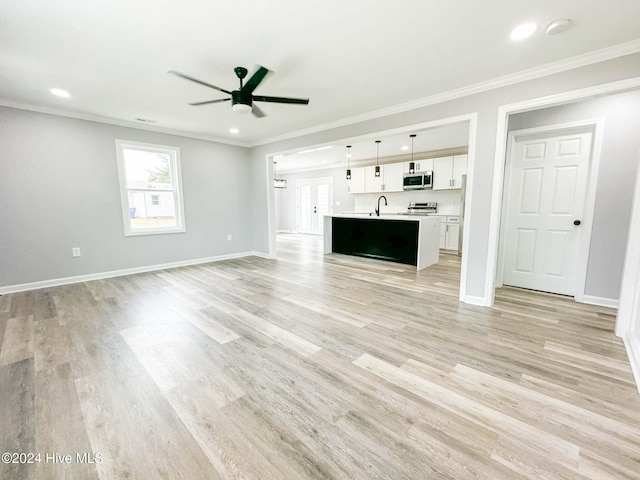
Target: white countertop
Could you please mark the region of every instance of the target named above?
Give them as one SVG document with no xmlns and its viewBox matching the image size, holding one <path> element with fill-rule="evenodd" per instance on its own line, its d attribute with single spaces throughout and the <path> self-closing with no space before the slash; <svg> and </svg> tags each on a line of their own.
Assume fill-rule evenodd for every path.
<svg viewBox="0 0 640 480">
<path fill-rule="evenodd" d="M 422 215 L 391 214 L 382 214 L 379 216 L 374 215 L 370 215 L 367 213 L 342 213 L 340 214 L 325 215 L 326 217 L 347 218 L 356 218 L 378 220 L 392 220 L 413 221 L 422 222 L 439 215 L 430 215 L 426 216 Z"/>
</svg>

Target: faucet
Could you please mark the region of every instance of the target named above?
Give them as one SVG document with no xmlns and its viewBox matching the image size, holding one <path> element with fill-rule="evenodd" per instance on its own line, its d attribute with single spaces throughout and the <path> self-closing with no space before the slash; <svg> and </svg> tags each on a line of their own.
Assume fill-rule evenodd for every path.
<svg viewBox="0 0 640 480">
<path fill-rule="evenodd" d="M 375 210 L 376 216 L 380 216 L 380 200 L 384 198 L 384 202 L 385 206 L 388 205 L 387 200 L 387 198 L 383 195 L 379 197 L 377 203 L 377 207 Z"/>
</svg>

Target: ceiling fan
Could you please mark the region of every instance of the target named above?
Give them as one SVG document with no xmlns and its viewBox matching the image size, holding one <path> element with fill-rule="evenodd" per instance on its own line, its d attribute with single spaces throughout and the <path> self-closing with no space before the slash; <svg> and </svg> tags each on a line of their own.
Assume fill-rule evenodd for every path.
<svg viewBox="0 0 640 480">
<path fill-rule="evenodd" d="M 308 105 L 309 99 L 292 98 L 257 95 L 253 95 L 253 91 L 258 87 L 270 71 L 261 65 L 258 69 L 244 85 L 243 82 L 249 71 L 243 67 L 237 67 L 233 70 L 240 81 L 240 88 L 237 90 L 230 91 L 205 82 L 174 70 L 167 72 L 185 79 L 227 94 L 232 97 L 201 102 L 191 103 L 188 105 L 198 106 L 228 101 L 232 101 L 232 108 L 234 112 L 246 114 L 251 112 L 258 118 L 266 116 L 259 107 L 253 103 L 255 101 L 290 104 L 301 104 Z"/>
</svg>

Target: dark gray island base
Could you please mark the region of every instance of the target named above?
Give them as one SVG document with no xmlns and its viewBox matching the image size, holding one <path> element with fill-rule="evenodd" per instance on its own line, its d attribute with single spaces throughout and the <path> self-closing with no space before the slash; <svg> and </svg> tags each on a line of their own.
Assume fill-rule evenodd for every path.
<svg viewBox="0 0 640 480">
<path fill-rule="evenodd" d="M 420 270 L 439 261 L 439 241 L 440 219 L 436 217 L 416 217 L 395 215 L 383 216 L 350 215 L 342 214 L 325 217 L 324 241 L 325 253 L 338 253 L 372 258 L 406 264 L 415 265 Z"/>
<path fill-rule="evenodd" d="M 400 220 L 379 221 L 371 218 L 347 218 L 333 217 L 332 222 L 332 251 L 338 253 L 369 257 L 406 264 L 417 265 L 418 237 L 419 226 L 417 222 L 407 222 Z"/>
</svg>

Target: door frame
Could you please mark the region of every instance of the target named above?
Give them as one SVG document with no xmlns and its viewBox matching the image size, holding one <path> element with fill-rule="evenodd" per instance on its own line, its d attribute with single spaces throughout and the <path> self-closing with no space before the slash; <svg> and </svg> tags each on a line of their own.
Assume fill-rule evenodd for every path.
<svg viewBox="0 0 640 480">
<path fill-rule="evenodd" d="M 299 187 L 301 183 L 309 182 L 313 182 L 312 191 L 312 198 L 314 193 L 315 193 L 317 197 L 317 183 L 326 183 L 330 185 L 330 192 L 329 213 L 332 214 L 333 212 L 333 177 L 321 177 L 317 178 L 296 179 L 296 233 L 300 233 L 299 228 L 300 211 L 299 206 Z M 314 235 L 321 235 L 324 233 L 321 232 L 317 233 L 308 233 Z"/>
<path fill-rule="evenodd" d="M 640 76 L 627 79 L 551 95 L 499 106 L 497 114 L 496 136 L 493 175 L 491 209 L 489 223 L 487 258 L 487 263 L 485 273 L 485 291 L 482 300 L 484 306 L 492 307 L 494 303 L 500 228 L 501 220 L 503 186 L 505 174 L 505 166 L 508 129 L 508 119 L 510 115 L 591 99 L 601 95 L 613 94 L 640 88 Z"/>
<path fill-rule="evenodd" d="M 576 302 L 584 302 L 587 271 L 592 232 L 598 174 L 600 162 L 604 128 L 604 118 L 596 118 L 517 130 L 508 132 L 505 159 L 502 199 L 501 218 L 506 220 L 500 223 L 499 234 L 499 239 L 495 288 L 503 287 L 503 281 L 505 262 L 506 223 L 508 206 L 506 200 L 508 195 L 511 170 L 511 157 L 515 144 L 520 138 L 543 134 L 550 136 L 568 134 L 575 132 L 583 133 L 588 131 L 592 133 L 592 142 L 588 168 L 588 174 L 582 219 L 582 234 L 577 261 L 575 292 L 574 297 Z"/>
</svg>

